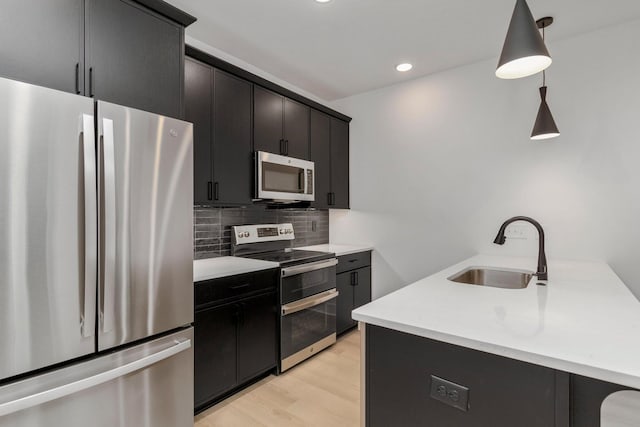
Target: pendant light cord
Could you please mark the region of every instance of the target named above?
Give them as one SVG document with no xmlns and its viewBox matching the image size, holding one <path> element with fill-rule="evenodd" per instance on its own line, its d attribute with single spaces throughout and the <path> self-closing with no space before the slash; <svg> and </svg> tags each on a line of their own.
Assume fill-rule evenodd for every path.
<svg viewBox="0 0 640 427">
<path fill-rule="evenodd" d="M 546 75 L 545 70 L 542 71 L 543 75 L 543 87 L 546 86 Z M 543 25 L 542 30 L 542 34 L 543 44 L 545 40 L 545 28 Z"/>
</svg>

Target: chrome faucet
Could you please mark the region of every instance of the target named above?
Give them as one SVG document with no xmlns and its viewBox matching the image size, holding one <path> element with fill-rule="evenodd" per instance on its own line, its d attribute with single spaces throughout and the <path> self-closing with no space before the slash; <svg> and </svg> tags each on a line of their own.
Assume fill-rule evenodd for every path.
<svg viewBox="0 0 640 427">
<path fill-rule="evenodd" d="M 548 280 L 547 265 L 545 250 L 544 232 L 542 226 L 535 220 L 529 217 L 523 216 L 516 216 L 505 221 L 500 228 L 498 233 L 494 241 L 495 244 L 502 245 L 505 243 L 505 231 L 508 225 L 516 221 L 523 221 L 531 223 L 537 230 L 539 235 L 539 245 L 538 262 L 536 275 L 539 280 Z"/>
</svg>

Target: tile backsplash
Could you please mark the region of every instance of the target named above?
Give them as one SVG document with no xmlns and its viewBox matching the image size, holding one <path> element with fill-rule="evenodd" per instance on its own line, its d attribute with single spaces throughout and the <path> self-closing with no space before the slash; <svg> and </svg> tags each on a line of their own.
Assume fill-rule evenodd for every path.
<svg viewBox="0 0 640 427">
<path fill-rule="evenodd" d="M 239 208 L 194 207 L 194 259 L 210 258 L 230 255 L 231 243 L 231 226 L 240 225 L 271 223 L 293 223 L 295 238 L 291 243 L 291 247 L 304 246 L 329 243 L 329 215 L 328 210 L 282 209 L 269 209 L 265 206 L 259 205 Z"/>
</svg>

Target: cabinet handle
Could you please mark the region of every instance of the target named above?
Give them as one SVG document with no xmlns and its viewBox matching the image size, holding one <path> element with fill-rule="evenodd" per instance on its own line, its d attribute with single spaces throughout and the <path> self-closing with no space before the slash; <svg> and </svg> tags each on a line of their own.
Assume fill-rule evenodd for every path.
<svg viewBox="0 0 640 427">
<path fill-rule="evenodd" d="M 358 286 L 359 284 L 359 276 L 358 271 L 355 271 L 354 273 L 355 281 L 355 285 L 353 286 Z"/>
<path fill-rule="evenodd" d="M 93 69 L 91 66 L 89 69 L 89 95 L 90 97 L 94 97 L 94 90 L 93 85 L 94 87 L 93 78 Z"/>
<path fill-rule="evenodd" d="M 286 140 L 282 139 L 280 141 L 280 153 L 281 155 L 285 155 L 285 147 L 284 145 L 285 141 Z"/>
<path fill-rule="evenodd" d="M 289 155 L 288 148 L 289 141 L 287 140 L 284 141 L 285 151 L 285 155 Z"/>
<path fill-rule="evenodd" d="M 355 286 L 355 272 L 351 272 L 350 275 L 350 284 L 351 286 Z"/>
<path fill-rule="evenodd" d="M 328 194 L 330 194 L 330 200 L 329 205 L 333 206 L 334 204 L 335 206 L 335 193 L 332 192 Z"/>
<path fill-rule="evenodd" d="M 79 63 L 76 63 L 75 72 L 75 88 L 76 94 L 80 94 L 79 81 Z"/>
<path fill-rule="evenodd" d="M 207 184 L 208 185 L 207 192 L 207 196 L 208 200 L 212 200 L 213 198 L 213 183 L 209 181 Z"/>
<path fill-rule="evenodd" d="M 329 193 L 331 192 L 327 193 L 327 204 L 330 205 L 331 205 L 331 193 Z"/>
<path fill-rule="evenodd" d="M 219 183 L 217 182 L 215 182 L 214 187 L 214 200 L 219 200 Z"/>
</svg>

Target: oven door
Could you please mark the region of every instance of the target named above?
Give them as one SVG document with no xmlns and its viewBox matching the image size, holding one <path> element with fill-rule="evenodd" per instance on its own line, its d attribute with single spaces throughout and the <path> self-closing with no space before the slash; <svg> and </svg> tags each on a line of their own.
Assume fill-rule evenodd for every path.
<svg viewBox="0 0 640 427">
<path fill-rule="evenodd" d="M 336 288 L 336 266 L 339 261 L 335 258 L 298 265 L 281 269 L 281 304 L 283 305 L 312 296 L 325 291 Z"/>
<path fill-rule="evenodd" d="M 256 152 L 257 165 L 256 176 L 257 181 L 256 184 L 257 189 L 256 196 L 259 199 L 264 199 L 284 201 L 314 201 L 314 163 L 309 161 L 263 152 Z"/>
<path fill-rule="evenodd" d="M 282 306 L 281 329 L 281 358 L 280 371 L 283 372 L 304 360 L 336 342 L 336 299 L 339 294 L 335 288 Z"/>
</svg>

